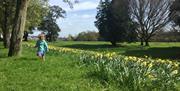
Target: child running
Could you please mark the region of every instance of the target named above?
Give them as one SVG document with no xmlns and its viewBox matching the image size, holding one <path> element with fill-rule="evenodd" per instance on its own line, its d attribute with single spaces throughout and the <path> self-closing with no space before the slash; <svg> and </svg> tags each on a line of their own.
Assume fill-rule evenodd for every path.
<svg viewBox="0 0 180 91">
<path fill-rule="evenodd" d="M 45 54 L 48 50 L 48 46 L 46 41 L 45 40 L 45 35 L 44 34 L 40 34 L 38 37 L 39 39 L 36 43 L 35 48 L 38 48 L 37 52 L 37 56 L 42 60 L 45 61 Z"/>
</svg>

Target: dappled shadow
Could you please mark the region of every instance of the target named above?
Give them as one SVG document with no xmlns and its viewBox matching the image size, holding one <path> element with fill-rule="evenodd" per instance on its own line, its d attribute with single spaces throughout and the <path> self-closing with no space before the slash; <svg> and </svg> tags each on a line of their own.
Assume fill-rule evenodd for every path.
<svg viewBox="0 0 180 91">
<path fill-rule="evenodd" d="M 161 48 L 158 47 L 154 48 L 150 48 L 146 50 L 138 50 L 140 49 L 136 50 L 131 50 L 127 51 L 124 53 L 122 54 L 124 55 L 131 56 L 144 57 L 144 55 L 150 56 L 150 57 L 154 58 L 169 59 L 180 59 L 180 47 L 171 47 Z"/>
<path fill-rule="evenodd" d="M 19 57 L 21 58 L 17 58 L 16 60 L 20 60 L 27 61 L 37 61 L 38 58 L 25 57 Z"/>
<path fill-rule="evenodd" d="M 93 49 L 99 49 L 112 48 L 123 47 L 120 45 L 116 46 L 118 47 L 111 46 L 113 45 L 103 44 L 92 44 L 94 45 L 90 44 L 74 44 L 72 45 L 60 46 L 63 47 L 71 48 L 82 49 L 88 50 Z"/>
<path fill-rule="evenodd" d="M 38 58 L 24 57 L 9 57 L 5 55 L 0 55 L 0 61 L 5 60 L 8 60 L 8 58 L 11 58 L 11 60 L 16 61 L 37 61 L 38 59 Z M 1 59 L 2 59 L 3 60 L 1 60 Z"/>
<path fill-rule="evenodd" d="M 8 56 L 4 54 L 5 55 L 0 55 L 0 59 L 3 58 L 8 58 Z"/>
<path fill-rule="evenodd" d="M 0 59 L 3 58 L 8 58 L 8 55 L 5 53 L 1 51 L 3 50 L 0 50 Z"/>
<path fill-rule="evenodd" d="M 90 79 L 95 81 L 99 81 L 105 88 L 108 84 L 109 78 L 108 80 L 108 75 L 103 75 L 99 72 L 93 71 L 89 71 L 89 73 L 88 71 L 84 77 L 87 79 Z"/>
</svg>

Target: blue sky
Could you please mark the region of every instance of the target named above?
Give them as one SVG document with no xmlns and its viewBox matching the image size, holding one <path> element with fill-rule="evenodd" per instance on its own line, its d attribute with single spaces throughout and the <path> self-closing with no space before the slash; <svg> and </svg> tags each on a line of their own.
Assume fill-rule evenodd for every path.
<svg viewBox="0 0 180 91">
<path fill-rule="evenodd" d="M 70 34 L 75 35 L 83 31 L 91 30 L 92 31 L 97 31 L 96 27 L 94 25 L 95 18 L 97 11 L 96 9 L 99 3 L 99 0 L 79 0 L 79 3 L 77 3 L 73 5 L 74 7 L 75 8 L 71 9 L 70 8 L 67 4 L 62 2 L 64 0 L 51 0 L 49 1 L 50 5 L 58 5 L 64 9 L 65 11 L 66 9 L 67 14 L 66 18 L 63 19 L 59 19 L 57 22 L 60 27 L 62 31 L 60 33 L 60 37 L 64 37 L 69 35 Z"/>
</svg>

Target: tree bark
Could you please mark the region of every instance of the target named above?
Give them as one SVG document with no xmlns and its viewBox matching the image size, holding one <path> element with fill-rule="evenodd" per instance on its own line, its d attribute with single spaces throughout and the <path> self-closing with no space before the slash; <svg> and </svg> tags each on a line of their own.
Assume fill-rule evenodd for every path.
<svg viewBox="0 0 180 91">
<path fill-rule="evenodd" d="M 117 45 L 116 41 L 111 41 L 112 46 L 116 47 Z"/>
<path fill-rule="evenodd" d="M 3 8 L 4 7 L 3 17 L 4 16 L 3 18 L 2 25 L 3 36 L 3 40 L 4 48 L 9 48 L 10 40 L 10 30 L 9 26 L 11 25 L 8 25 L 8 20 L 9 22 L 8 17 L 9 19 L 8 8 L 8 4 L 4 4 Z"/>
<path fill-rule="evenodd" d="M 144 44 L 144 42 L 142 38 L 140 39 L 141 41 L 141 46 L 145 45 Z"/>
<path fill-rule="evenodd" d="M 29 34 L 26 30 L 24 33 L 23 39 L 24 37 L 24 41 L 28 41 L 28 38 Z"/>
<path fill-rule="evenodd" d="M 4 48 L 9 48 L 10 42 L 10 37 L 11 33 L 10 35 L 10 30 L 6 29 L 4 30 L 3 28 L 3 40 Z"/>
<path fill-rule="evenodd" d="M 149 46 L 149 40 L 147 40 L 149 39 L 145 40 L 145 46 Z"/>
<path fill-rule="evenodd" d="M 20 56 L 21 54 L 22 46 L 22 42 L 24 30 L 25 26 L 26 16 L 28 4 L 29 0 L 17 0 L 16 8 L 16 12 L 14 25 L 13 27 L 12 34 L 10 42 L 11 42 L 10 45 L 8 56 Z"/>
</svg>

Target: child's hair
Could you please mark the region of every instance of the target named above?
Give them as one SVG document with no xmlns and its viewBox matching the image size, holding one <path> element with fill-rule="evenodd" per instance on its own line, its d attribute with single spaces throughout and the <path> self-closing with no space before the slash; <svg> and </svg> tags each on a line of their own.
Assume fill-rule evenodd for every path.
<svg viewBox="0 0 180 91">
<path fill-rule="evenodd" d="M 38 36 L 40 40 L 45 40 L 45 34 L 41 34 Z"/>
</svg>

